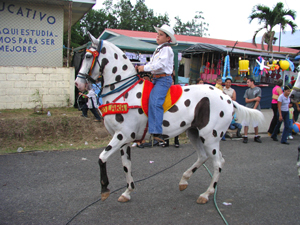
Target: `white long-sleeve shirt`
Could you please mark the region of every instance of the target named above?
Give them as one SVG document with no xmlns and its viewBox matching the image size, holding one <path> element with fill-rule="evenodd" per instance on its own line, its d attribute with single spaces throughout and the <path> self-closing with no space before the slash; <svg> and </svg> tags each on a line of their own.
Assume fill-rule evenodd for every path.
<svg viewBox="0 0 300 225">
<path fill-rule="evenodd" d="M 173 70 L 174 60 L 174 54 L 172 49 L 170 46 L 166 46 L 162 48 L 161 49 L 162 45 L 167 44 L 165 43 L 161 45 L 159 45 L 156 49 L 156 50 L 151 58 L 149 63 L 147 63 L 144 67 L 144 71 L 149 72 L 151 71 L 152 74 L 164 74 L 162 73 L 168 74 L 172 74 Z M 161 48 L 158 53 L 157 54 L 157 50 L 160 48 Z"/>
<path fill-rule="evenodd" d="M 96 95 L 93 89 L 91 89 L 90 91 L 89 89 L 88 95 L 87 93 L 88 99 L 87 105 L 89 109 L 92 109 L 94 104 L 95 109 L 96 108 L 98 107 Z M 92 106 L 92 102 L 93 100 L 93 104 Z"/>
</svg>

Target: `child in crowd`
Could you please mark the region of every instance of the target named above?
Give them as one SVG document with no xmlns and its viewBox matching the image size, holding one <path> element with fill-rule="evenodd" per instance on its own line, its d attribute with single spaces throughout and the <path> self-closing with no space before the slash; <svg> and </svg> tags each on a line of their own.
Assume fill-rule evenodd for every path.
<svg viewBox="0 0 300 225">
<path fill-rule="evenodd" d="M 216 83 L 215 87 L 221 90 L 222 91 L 223 91 L 222 80 L 222 78 L 221 77 L 217 77 L 216 82 Z"/>
<path fill-rule="evenodd" d="M 198 78 L 196 82 L 196 84 L 204 84 L 204 82 L 202 78 Z"/>
<path fill-rule="evenodd" d="M 232 122 L 231 123 L 229 127 L 229 129 L 234 130 L 234 129 L 238 129 L 236 134 L 238 138 L 241 138 L 242 136 L 240 132 L 241 132 L 242 126 L 241 124 L 236 122 L 237 121 L 236 116 L 236 112 L 233 116 Z"/>
<path fill-rule="evenodd" d="M 294 115 L 294 110 L 293 105 L 291 102 L 289 105 L 289 130 L 288 139 L 291 140 L 293 139 L 292 133 L 293 127 L 294 122 L 295 124 Z"/>
<path fill-rule="evenodd" d="M 101 118 L 98 112 L 98 107 L 96 95 L 93 88 L 90 85 L 88 88 L 88 93 L 86 94 L 82 94 L 84 93 L 79 92 L 79 96 L 80 95 L 84 96 L 88 100 L 86 104 L 87 107 L 85 107 L 82 109 L 83 117 L 87 117 L 88 108 L 93 113 L 96 119 L 93 121 L 97 122 L 101 122 Z"/>
</svg>

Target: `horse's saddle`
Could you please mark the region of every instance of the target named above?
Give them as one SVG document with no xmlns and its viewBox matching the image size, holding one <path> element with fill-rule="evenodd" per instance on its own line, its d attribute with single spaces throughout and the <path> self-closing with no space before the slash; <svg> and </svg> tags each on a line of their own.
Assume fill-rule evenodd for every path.
<svg viewBox="0 0 300 225">
<path fill-rule="evenodd" d="M 183 91 L 181 86 L 179 85 L 172 85 L 168 91 L 166 96 L 164 104 L 163 103 L 164 112 L 168 111 L 173 105 L 175 105 L 181 96 Z M 152 82 L 145 80 L 144 83 L 142 95 L 141 104 L 142 109 L 147 116 L 148 116 L 148 111 L 149 99 L 151 91 L 154 85 Z"/>
</svg>

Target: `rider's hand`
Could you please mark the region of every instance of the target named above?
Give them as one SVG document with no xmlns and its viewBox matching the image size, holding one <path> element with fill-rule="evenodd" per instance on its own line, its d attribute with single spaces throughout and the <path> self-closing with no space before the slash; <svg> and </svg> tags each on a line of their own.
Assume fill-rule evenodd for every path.
<svg viewBox="0 0 300 225">
<path fill-rule="evenodd" d="M 136 66 L 137 71 L 139 72 L 143 72 L 144 70 L 144 66 Z"/>
</svg>

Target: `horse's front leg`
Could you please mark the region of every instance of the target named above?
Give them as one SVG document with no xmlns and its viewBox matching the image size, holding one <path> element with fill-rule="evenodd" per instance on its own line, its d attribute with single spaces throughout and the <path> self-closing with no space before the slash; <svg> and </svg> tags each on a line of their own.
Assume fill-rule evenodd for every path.
<svg viewBox="0 0 300 225">
<path fill-rule="evenodd" d="M 118 150 L 124 145 L 128 142 L 125 137 L 122 133 L 116 133 L 106 148 L 102 152 L 99 157 L 99 161 L 98 161 L 100 168 L 100 174 L 101 194 L 101 200 L 103 201 L 108 198 L 110 194 L 110 190 L 108 188 L 109 182 L 107 174 L 106 163 L 109 157 Z"/>
<path fill-rule="evenodd" d="M 134 189 L 134 183 L 132 175 L 131 164 L 131 149 L 129 145 L 126 145 L 122 147 L 121 152 L 121 156 L 123 168 L 126 176 L 127 188 L 125 192 L 119 197 L 118 201 L 121 202 L 126 202 L 130 200 L 131 199 L 130 194 Z"/>
</svg>

